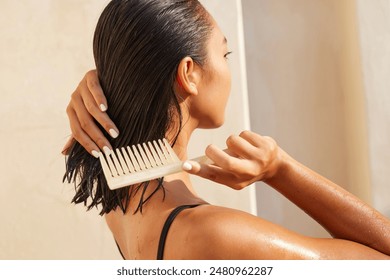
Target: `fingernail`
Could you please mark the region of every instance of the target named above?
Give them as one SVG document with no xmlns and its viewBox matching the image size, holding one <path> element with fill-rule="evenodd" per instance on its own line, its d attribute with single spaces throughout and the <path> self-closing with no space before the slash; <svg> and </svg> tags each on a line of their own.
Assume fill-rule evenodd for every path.
<svg viewBox="0 0 390 280">
<path fill-rule="evenodd" d="M 111 154 L 111 150 L 106 146 L 105 147 L 104 145 L 103 150 L 106 155 L 110 155 Z"/>
<path fill-rule="evenodd" d="M 111 137 L 116 138 L 117 138 L 119 134 L 116 130 L 112 129 L 111 130 L 110 128 L 109 133 L 111 136 Z"/>
<path fill-rule="evenodd" d="M 183 170 L 188 171 L 189 171 L 193 168 L 192 167 L 191 163 L 190 163 L 186 161 L 187 162 L 184 162 L 182 166 Z"/>
<path fill-rule="evenodd" d="M 102 112 L 104 112 L 108 109 L 107 108 L 104 104 L 100 104 L 100 106 L 99 106 Z"/>
<path fill-rule="evenodd" d="M 92 150 L 91 154 L 92 152 L 92 154 L 95 158 L 99 158 L 99 152 L 95 151 L 97 150 Z"/>
</svg>

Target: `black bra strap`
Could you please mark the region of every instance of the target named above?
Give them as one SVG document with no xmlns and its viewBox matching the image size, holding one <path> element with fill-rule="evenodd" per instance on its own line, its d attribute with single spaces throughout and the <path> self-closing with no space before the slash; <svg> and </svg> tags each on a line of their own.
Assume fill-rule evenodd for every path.
<svg viewBox="0 0 390 280">
<path fill-rule="evenodd" d="M 179 206 L 172 211 L 168 217 L 163 227 L 160 237 L 158 248 L 157 256 L 157 260 L 163 260 L 163 257 L 165 245 L 166 240 L 169 229 L 172 223 L 178 214 L 182 211 L 186 209 L 193 208 L 198 206 L 201 204 L 197 204 L 193 205 L 183 205 Z"/>
<path fill-rule="evenodd" d="M 115 242 L 119 251 L 120 255 L 121 255 L 123 260 L 125 260 L 125 258 L 116 240 L 115 241 Z"/>
</svg>

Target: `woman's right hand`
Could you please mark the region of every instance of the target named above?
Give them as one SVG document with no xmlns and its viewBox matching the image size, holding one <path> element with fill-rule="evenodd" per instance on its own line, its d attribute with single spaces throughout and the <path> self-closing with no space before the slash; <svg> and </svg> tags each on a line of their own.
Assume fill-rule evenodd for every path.
<svg viewBox="0 0 390 280">
<path fill-rule="evenodd" d="M 119 130 L 107 115 L 106 111 L 108 107 L 107 102 L 97 76 L 96 70 L 92 70 L 87 72 L 72 95 L 66 111 L 68 116 L 72 134 L 63 149 L 62 153 L 66 155 L 74 140 L 78 141 L 89 153 L 96 157 L 98 156 L 98 151 L 106 149 L 104 147 L 112 148 L 109 142 L 105 137 L 99 127 L 96 125 L 95 120 L 114 138 L 118 137 Z"/>
</svg>

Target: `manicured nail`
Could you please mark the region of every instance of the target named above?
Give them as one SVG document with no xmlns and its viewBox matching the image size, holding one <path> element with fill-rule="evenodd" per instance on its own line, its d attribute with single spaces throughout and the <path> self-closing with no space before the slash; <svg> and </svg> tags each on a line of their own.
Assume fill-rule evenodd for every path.
<svg viewBox="0 0 390 280">
<path fill-rule="evenodd" d="M 104 112 L 108 109 L 107 108 L 104 104 L 100 104 L 100 108 L 102 112 Z"/>
<path fill-rule="evenodd" d="M 99 152 L 95 151 L 97 150 L 92 150 L 91 154 L 92 152 L 92 154 L 95 158 L 99 158 Z"/>
<path fill-rule="evenodd" d="M 111 150 L 106 146 L 105 147 L 104 145 L 103 150 L 106 155 L 110 155 L 111 154 Z"/>
<path fill-rule="evenodd" d="M 191 163 L 190 163 L 186 161 L 187 162 L 184 162 L 182 166 L 183 170 L 188 171 L 189 171 L 193 168 L 192 167 Z"/>
<path fill-rule="evenodd" d="M 118 133 L 118 132 L 113 129 L 110 129 L 109 132 L 109 134 L 112 136 L 110 137 L 117 138 L 119 134 Z"/>
</svg>

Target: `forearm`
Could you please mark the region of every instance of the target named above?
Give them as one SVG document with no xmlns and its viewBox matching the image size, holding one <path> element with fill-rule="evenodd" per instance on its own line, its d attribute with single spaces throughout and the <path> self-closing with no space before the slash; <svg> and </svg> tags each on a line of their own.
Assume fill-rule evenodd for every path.
<svg viewBox="0 0 390 280">
<path fill-rule="evenodd" d="M 332 236 L 357 242 L 368 246 L 384 253 L 390 256 L 390 221 L 374 209 L 363 202 L 342 188 L 299 163 L 282 151 L 281 154 L 282 162 L 281 166 L 275 176 L 265 182 L 286 197 L 312 217 L 324 227 Z"/>
</svg>

